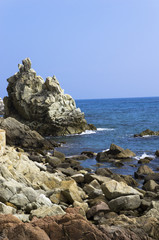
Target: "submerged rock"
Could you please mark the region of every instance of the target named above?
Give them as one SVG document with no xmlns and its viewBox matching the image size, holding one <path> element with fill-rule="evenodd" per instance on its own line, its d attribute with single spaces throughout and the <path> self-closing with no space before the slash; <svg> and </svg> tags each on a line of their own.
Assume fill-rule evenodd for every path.
<svg viewBox="0 0 159 240">
<path fill-rule="evenodd" d="M 4 97 L 5 109 L 5 117 L 12 116 L 27 124 L 33 129 L 37 131 L 43 135 L 54 135 L 52 136 L 80 133 L 86 130 L 97 129 L 92 125 L 88 125 L 85 119 L 83 114 L 79 108 L 76 108 L 75 102 L 71 96 L 67 94 L 64 94 L 64 92 L 61 88 L 58 81 L 55 76 L 46 78 L 45 82 L 42 77 L 36 75 L 36 73 L 31 67 L 31 62 L 29 58 L 27 58 L 22 61 L 23 64 L 18 64 L 19 72 L 18 72 L 7 80 L 9 84 L 7 88 L 8 93 L 8 97 Z"/>
</svg>

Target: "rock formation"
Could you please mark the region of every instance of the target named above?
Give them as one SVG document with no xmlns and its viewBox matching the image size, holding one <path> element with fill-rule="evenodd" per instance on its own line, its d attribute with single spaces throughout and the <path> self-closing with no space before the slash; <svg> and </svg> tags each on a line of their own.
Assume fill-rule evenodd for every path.
<svg viewBox="0 0 159 240">
<path fill-rule="evenodd" d="M 138 134 L 134 134 L 134 137 L 138 137 L 151 136 L 159 136 L 159 131 L 153 131 L 149 129 L 147 129 Z"/>
<path fill-rule="evenodd" d="M 0 115 L 3 115 L 4 113 L 4 104 L 2 99 L 0 97 Z"/>
<path fill-rule="evenodd" d="M 45 82 L 42 77 L 36 75 L 36 73 L 31 67 L 31 62 L 29 58 L 27 58 L 22 61 L 23 64 L 18 64 L 19 72 L 18 72 L 7 80 L 9 84 L 7 88 L 8 93 L 8 97 L 4 97 L 5 109 L 5 117 L 12 116 L 28 125 L 33 129 L 37 131 L 43 135 L 54 135 L 52 136 L 80 133 L 87 130 L 96 128 L 92 125 L 87 124 L 84 115 L 79 108 L 76 108 L 75 102 L 70 95 L 64 93 L 60 86 L 58 81 L 55 76 L 46 78 Z"/>
</svg>

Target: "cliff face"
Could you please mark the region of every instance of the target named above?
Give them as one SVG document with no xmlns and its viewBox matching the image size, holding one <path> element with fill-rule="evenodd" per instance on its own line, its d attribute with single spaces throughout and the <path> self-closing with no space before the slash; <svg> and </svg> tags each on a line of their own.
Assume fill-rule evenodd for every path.
<svg viewBox="0 0 159 240">
<path fill-rule="evenodd" d="M 67 94 L 64 94 L 64 92 L 61 88 L 58 81 L 55 76 L 46 78 L 45 82 L 42 77 L 36 75 L 36 73 L 31 67 L 31 62 L 29 58 L 27 58 L 22 61 L 23 64 L 18 64 L 19 71 L 14 75 L 7 80 L 9 84 L 7 88 L 8 93 L 8 97 L 4 97 L 5 109 L 5 117 L 12 116 L 23 122 L 39 132 L 44 135 L 54 135 L 52 136 L 80 133 L 87 130 L 96 128 L 92 125 L 87 124 L 83 114 L 79 108 L 76 108 L 75 102 L 71 96 Z"/>
</svg>

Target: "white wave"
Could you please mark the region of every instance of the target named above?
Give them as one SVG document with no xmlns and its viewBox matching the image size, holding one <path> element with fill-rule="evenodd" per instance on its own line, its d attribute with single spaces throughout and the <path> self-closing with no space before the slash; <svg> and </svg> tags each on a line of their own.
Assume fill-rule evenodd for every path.
<svg viewBox="0 0 159 240">
<path fill-rule="evenodd" d="M 97 128 L 97 131 L 112 131 L 116 129 L 113 128 Z"/>
<path fill-rule="evenodd" d="M 144 135 L 143 138 L 150 138 L 155 136 L 157 135 Z"/>
<path fill-rule="evenodd" d="M 102 152 L 106 152 L 110 150 L 111 149 L 105 149 L 107 150 L 103 150 Z"/>
<path fill-rule="evenodd" d="M 96 131 L 111 131 L 115 129 L 112 128 L 97 128 L 97 130 L 86 130 L 83 132 L 79 134 L 69 134 L 66 136 L 74 136 L 85 135 L 94 134 L 98 132 Z"/>
<path fill-rule="evenodd" d="M 146 158 L 146 157 L 154 159 L 155 157 L 155 155 L 149 155 L 145 153 L 144 153 L 140 156 L 133 157 L 137 160 L 138 160 Z"/>
<path fill-rule="evenodd" d="M 95 134 L 97 132 L 93 130 L 87 130 L 85 131 L 78 135 L 92 134 Z"/>
</svg>

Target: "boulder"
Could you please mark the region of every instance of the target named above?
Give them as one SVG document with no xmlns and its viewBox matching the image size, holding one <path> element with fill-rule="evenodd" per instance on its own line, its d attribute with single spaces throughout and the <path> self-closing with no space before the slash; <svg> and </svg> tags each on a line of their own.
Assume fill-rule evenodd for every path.
<svg viewBox="0 0 159 240">
<path fill-rule="evenodd" d="M 84 175 L 80 173 L 76 174 L 75 174 L 70 177 L 72 178 L 78 183 L 83 183 L 84 181 Z"/>
<path fill-rule="evenodd" d="M 93 199 L 99 196 L 103 195 L 103 193 L 100 185 L 97 180 L 94 180 L 88 184 L 85 184 L 84 188 L 82 189 L 88 194 L 89 198 Z"/>
<path fill-rule="evenodd" d="M 15 119 L 10 117 L 6 118 L 7 119 L 0 118 L 0 128 L 4 129 L 6 132 L 6 140 L 8 145 L 19 146 L 23 148 L 41 148 L 50 149 L 58 145 L 56 144 L 57 143 L 53 144 L 48 140 L 47 140 L 41 136 L 38 132 L 34 131 L 32 131 L 29 127 L 24 124 L 21 123 Z"/>
<path fill-rule="evenodd" d="M 77 185 L 75 181 L 73 179 L 66 181 L 62 181 L 61 184 L 60 188 L 61 190 L 62 195 L 64 198 L 66 203 L 70 203 L 70 204 L 74 202 L 75 201 L 82 202 L 82 198 L 85 198 L 86 195 L 85 194 L 82 190 L 82 189 L 80 190 Z"/>
<path fill-rule="evenodd" d="M 147 129 L 138 134 L 135 134 L 134 137 L 138 137 L 151 136 L 159 136 L 159 131 L 153 131 L 149 129 Z"/>
<path fill-rule="evenodd" d="M 156 187 L 159 187 L 159 186 L 154 180 L 150 180 L 148 181 L 143 185 L 143 189 L 147 191 L 155 191 Z"/>
<path fill-rule="evenodd" d="M 140 196 L 138 195 L 130 195 L 128 196 L 122 196 L 114 199 L 108 202 L 108 205 L 112 211 L 117 212 L 121 211 L 122 210 L 132 210 L 136 209 L 140 206 L 141 202 Z"/>
<path fill-rule="evenodd" d="M 153 174 L 154 173 L 152 169 L 146 165 L 141 165 L 138 169 L 134 174 L 136 178 L 140 178 L 141 179 L 145 177 L 146 175 Z"/>
<path fill-rule="evenodd" d="M 75 102 L 71 96 L 67 94 L 64 94 L 64 92 L 61 88 L 58 81 L 55 76 L 46 78 L 45 82 L 42 77 L 36 75 L 36 73 L 31 67 L 31 62 L 29 58 L 25 58 L 19 66 L 19 72 L 18 72 L 7 80 L 9 84 L 7 88 L 8 93 L 8 97 L 4 97 L 5 111 L 5 117 L 12 116 L 22 122 L 24 122 L 34 130 L 45 136 L 51 135 L 55 136 L 60 135 L 65 135 L 69 134 L 80 133 L 86 130 L 97 129 L 92 125 L 87 123 L 84 117 L 84 115 L 79 108 L 76 108 Z"/>
<path fill-rule="evenodd" d="M 110 149 L 106 151 L 102 152 L 99 152 L 96 157 L 96 160 L 100 162 L 105 161 L 109 161 L 111 159 L 129 159 L 135 156 L 136 154 L 134 153 L 128 149 L 124 150 L 124 149 L 114 144 L 111 144 Z"/>
<path fill-rule="evenodd" d="M 113 173 L 110 169 L 106 168 L 99 168 L 94 172 L 98 175 L 104 176 L 108 177 L 110 177 L 114 174 Z"/>
<path fill-rule="evenodd" d="M 108 205 L 104 202 L 101 202 L 96 205 L 91 207 L 87 212 L 87 218 L 90 219 L 96 215 L 100 212 L 106 213 L 110 211 L 110 209 Z"/>
<path fill-rule="evenodd" d="M 101 186 L 104 194 L 105 194 L 105 197 L 109 200 L 119 197 L 129 195 L 138 195 L 142 196 L 142 194 L 140 192 L 133 188 L 127 185 L 126 183 L 122 182 L 118 182 L 114 180 L 111 180 L 107 182 L 102 184 Z"/>
<path fill-rule="evenodd" d="M 0 214 L 15 214 L 16 213 L 16 209 L 10 206 L 7 206 L 7 205 L 0 202 Z"/>
<path fill-rule="evenodd" d="M 31 211 L 31 218 L 33 218 L 35 216 L 39 218 L 44 218 L 46 216 L 53 216 L 62 215 L 66 214 L 63 210 L 59 205 L 54 204 L 54 205 L 49 207 L 44 205 L 45 206 L 42 206 L 37 209 Z"/>
<path fill-rule="evenodd" d="M 28 198 L 22 193 L 19 193 L 15 195 L 9 199 L 9 202 L 13 204 L 18 208 L 22 208 L 26 206 L 29 202 Z"/>
</svg>

